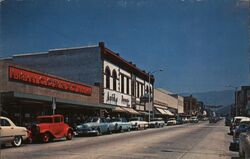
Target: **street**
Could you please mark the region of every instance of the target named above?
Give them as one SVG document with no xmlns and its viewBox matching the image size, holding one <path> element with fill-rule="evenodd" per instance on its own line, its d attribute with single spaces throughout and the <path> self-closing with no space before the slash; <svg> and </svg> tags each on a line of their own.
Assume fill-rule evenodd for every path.
<svg viewBox="0 0 250 159">
<path fill-rule="evenodd" d="M 208 121 L 203 121 L 196 124 L 188 124 L 173 126 L 168 126 L 163 128 L 149 129 L 140 131 L 136 131 L 120 133 L 115 133 L 111 135 L 106 135 L 95 137 L 76 137 L 71 141 L 58 140 L 47 144 L 26 144 L 19 148 L 7 147 L 1 150 L 1 159 L 14 159 L 18 158 L 27 159 L 51 159 L 49 158 L 58 159 L 102 159 L 155 159 L 189 159 L 193 158 L 198 159 L 216 159 L 218 158 L 223 159 L 232 158 L 237 159 L 238 154 L 228 150 L 228 147 L 231 140 L 231 136 L 227 135 L 228 127 L 224 126 L 224 120 L 214 124 L 209 124 Z"/>
</svg>

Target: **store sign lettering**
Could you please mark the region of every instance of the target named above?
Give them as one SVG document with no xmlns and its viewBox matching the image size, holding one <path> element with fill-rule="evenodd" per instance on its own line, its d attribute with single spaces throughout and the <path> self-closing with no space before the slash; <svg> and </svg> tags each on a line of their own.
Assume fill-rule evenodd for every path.
<svg viewBox="0 0 250 159">
<path fill-rule="evenodd" d="M 92 88 L 84 85 L 68 81 L 54 77 L 47 75 L 42 74 L 18 68 L 11 66 L 9 66 L 9 78 L 10 80 L 22 82 L 35 85 L 42 86 L 50 88 L 57 89 L 70 92 L 83 94 L 86 95 L 91 95 L 92 91 Z"/>
</svg>

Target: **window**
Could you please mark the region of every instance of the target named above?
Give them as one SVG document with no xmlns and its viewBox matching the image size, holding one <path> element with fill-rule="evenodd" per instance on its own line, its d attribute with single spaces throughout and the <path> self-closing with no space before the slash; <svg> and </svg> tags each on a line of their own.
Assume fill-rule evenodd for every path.
<svg viewBox="0 0 250 159">
<path fill-rule="evenodd" d="M 143 88 L 143 84 L 141 84 L 141 96 L 143 96 L 143 91 L 144 93 Z"/>
<path fill-rule="evenodd" d="M 110 70 L 108 66 L 107 66 L 105 70 L 106 78 L 106 88 L 110 89 Z"/>
<path fill-rule="evenodd" d="M 113 81 L 113 90 L 115 90 L 116 92 L 117 88 L 117 74 L 115 70 L 114 69 L 112 73 Z"/>
<path fill-rule="evenodd" d="M 132 96 L 135 96 L 135 91 L 134 93 L 135 88 L 135 84 L 134 80 L 131 80 L 131 92 Z"/>
<path fill-rule="evenodd" d="M 121 92 L 124 93 L 124 75 L 121 75 Z"/>
<path fill-rule="evenodd" d="M 61 121 L 61 117 L 55 117 L 54 120 L 55 123 L 60 123 Z"/>
<path fill-rule="evenodd" d="M 127 76 L 127 94 L 131 94 L 130 93 L 129 87 L 130 89 L 129 84 L 129 78 Z"/>
<path fill-rule="evenodd" d="M 1 126 L 11 126 L 9 122 L 10 121 L 8 121 L 5 119 L 0 119 L 0 122 Z"/>
<path fill-rule="evenodd" d="M 140 85 L 138 81 L 137 83 L 137 97 L 139 97 L 139 96 L 140 90 L 139 92 Z"/>
<path fill-rule="evenodd" d="M 146 91 L 147 95 L 149 92 L 149 88 L 150 87 L 146 86 Z"/>
</svg>

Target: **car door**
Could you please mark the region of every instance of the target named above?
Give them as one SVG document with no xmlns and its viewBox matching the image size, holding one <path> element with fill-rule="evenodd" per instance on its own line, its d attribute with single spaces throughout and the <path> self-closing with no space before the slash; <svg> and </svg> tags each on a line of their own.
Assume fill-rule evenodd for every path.
<svg viewBox="0 0 250 159">
<path fill-rule="evenodd" d="M 59 138 L 64 136 L 63 127 L 64 129 L 63 125 L 63 121 L 61 116 L 56 116 L 54 117 L 53 130 L 54 132 L 56 137 Z"/>
<path fill-rule="evenodd" d="M 7 119 L 0 119 L 0 139 L 1 143 L 3 143 L 8 142 L 13 140 L 14 132 L 13 133 L 14 129 L 14 126 L 12 125 L 11 124 Z"/>
</svg>

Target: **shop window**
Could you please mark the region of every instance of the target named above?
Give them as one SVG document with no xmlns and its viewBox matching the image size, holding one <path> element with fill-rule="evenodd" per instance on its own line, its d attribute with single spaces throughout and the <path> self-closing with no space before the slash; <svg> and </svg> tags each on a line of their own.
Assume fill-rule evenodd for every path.
<svg viewBox="0 0 250 159">
<path fill-rule="evenodd" d="M 117 74 L 115 70 L 114 69 L 112 73 L 113 81 L 113 90 L 115 90 L 116 92 L 117 88 Z"/>
<path fill-rule="evenodd" d="M 5 119 L 0 119 L 0 122 L 1 126 L 11 126 L 9 122 Z"/>
<path fill-rule="evenodd" d="M 108 66 L 107 66 L 105 70 L 106 78 L 106 88 L 110 89 L 110 70 Z"/>
</svg>

